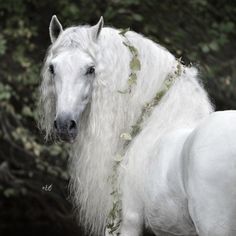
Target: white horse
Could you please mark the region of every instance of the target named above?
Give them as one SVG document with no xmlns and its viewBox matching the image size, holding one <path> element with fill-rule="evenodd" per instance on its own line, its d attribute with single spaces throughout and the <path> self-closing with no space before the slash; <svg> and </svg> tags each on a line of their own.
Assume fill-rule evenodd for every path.
<svg viewBox="0 0 236 236">
<path fill-rule="evenodd" d="M 81 26 L 64 29 L 54 15 L 50 24 L 50 35 L 52 44 L 48 51 L 42 73 L 43 78 L 41 88 L 41 124 L 47 136 L 55 132 L 62 140 L 70 141 L 72 150 L 70 164 L 71 184 L 74 200 L 86 229 L 95 235 L 104 235 L 108 216 L 113 204 L 112 187 L 108 177 L 118 174 L 117 187 L 121 193 L 122 212 L 120 230 L 121 236 L 141 236 L 143 228 L 148 228 L 156 235 L 236 236 L 236 111 L 214 112 L 207 95 L 198 79 L 198 74 L 196 68 L 180 66 L 185 69 L 181 74 L 175 73 L 179 63 L 172 54 L 159 45 L 137 33 L 130 31 L 122 35 L 119 30 L 109 27 L 103 27 L 103 18 L 94 26 Z M 159 102 L 144 119 L 139 133 L 131 139 L 124 153 L 124 140 L 120 139 L 121 134 L 130 130 L 140 116 L 146 103 L 152 100 L 156 93 L 161 92 L 166 79 L 171 74 L 176 74 L 176 78 Z M 137 79 L 130 93 L 119 93 L 127 89 L 127 82 L 131 72 L 130 63 L 132 56 L 131 50 L 123 42 L 128 42 L 136 49 L 141 66 L 137 74 Z M 115 156 L 123 151 L 124 155 L 116 173 L 114 170 Z"/>
</svg>

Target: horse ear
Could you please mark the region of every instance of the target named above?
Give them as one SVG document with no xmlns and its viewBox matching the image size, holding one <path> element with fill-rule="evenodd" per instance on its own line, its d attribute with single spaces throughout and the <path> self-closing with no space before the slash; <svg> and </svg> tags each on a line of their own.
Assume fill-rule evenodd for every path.
<svg viewBox="0 0 236 236">
<path fill-rule="evenodd" d="M 51 21 L 50 20 L 49 30 L 50 38 L 52 43 L 54 43 L 60 34 L 63 30 L 62 26 L 59 21 L 56 15 L 53 15 Z"/>
<path fill-rule="evenodd" d="M 101 15 L 100 19 L 97 24 L 91 27 L 91 32 L 92 38 L 95 42 L 97 40 L 101 31 L 103 27 L 104 23 L 103 17 Z"/>
</svg>

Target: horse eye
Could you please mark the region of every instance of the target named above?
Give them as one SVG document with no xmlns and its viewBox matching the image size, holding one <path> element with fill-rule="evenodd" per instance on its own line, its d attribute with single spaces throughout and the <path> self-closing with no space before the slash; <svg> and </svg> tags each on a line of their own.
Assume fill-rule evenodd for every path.
<svg viewBox="0 0 236 236">
<path fill-rule="evenodd" d="M 49 70 L 52 75 L 54 75 L 55 74 L 54 67 L 52 64 L 50 65 L 49 66 Z"/>
<path fill-rule="evenodd" d="M 92 66 L 88 68 L 86 72 L 86 75 L 91 74 L 92 74 L 96 71 L 95 70 L 94 66 Z"/>
</svg>

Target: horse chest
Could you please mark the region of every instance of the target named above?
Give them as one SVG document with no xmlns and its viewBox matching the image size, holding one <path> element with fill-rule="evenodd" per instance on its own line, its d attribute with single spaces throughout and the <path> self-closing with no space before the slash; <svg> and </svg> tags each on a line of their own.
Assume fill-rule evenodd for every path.
<svg viewBox="0 0 236 236">
<path fill-rule="evenodd" d="M 146 210 L 147 226 L 150 227 L 155 234 L 158 235 L 162 232 L 169 233 L 166 235 L 186 235 L 184 236 L 196 235 L 195 229 L 188 212 L 187 202 L 178 198 L 174 193 L 171 197 L 169 193 L 161 194 L 157 195 L 155 200 L 150 208 Z"/>
</svg>

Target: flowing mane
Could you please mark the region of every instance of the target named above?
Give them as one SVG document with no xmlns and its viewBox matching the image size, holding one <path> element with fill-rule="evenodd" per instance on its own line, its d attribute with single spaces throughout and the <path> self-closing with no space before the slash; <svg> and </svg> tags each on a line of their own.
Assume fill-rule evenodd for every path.
<svg viewBox="0 0 236 236">
<path fill-rule="evenodd" d="M 111 187 L 107 178 L 112 174 L 114 156 L 121 151 L 123 143 L 120 139 L 120 134 L 130 129 L 140 115 L 143 106 L 152 99 L 161 88 L 167 75 L 175 70 L 177 63 L 176 58 L 164 48 L 139 34 L 131 31 L 127 32 L 126 36 L 132 44 L 137 48 L 139 59 L 141 63 L 141 69 L 137 74 L 137 83 L 130 94 L 122 94 L 117 91 L 127 88 L 127 82 L 130 72 L 129 64 L 131 55 L 124 43 L 124 38 L 116 29 L 108 27 L 103 28 L 96 45 L 91 39 L 87 26 L 68 28 L 63 32 L 49 50 L 46 62 L 50 57 L 52 52 L 56 53 L 62 50 L 69 50 L 78 47 L 93 57 L 97 65 L 97 78 L 94 82 L 91 101 L 83 113 L 80 122 L 79 134 L 72 148 L 70 163 L 71 182 L 70 186 L 72 195 L 81 220 L 85 223 L 86 229 L 96 235 L 100 235 L 104 230 L 107 215 L 112 204 L 111 199 Z M 129 155 L 124 158 L 123 168 L 134 159 L 140 163 L 147 156 L 144 146 L 151 145 L 158 142 L 159 137 L 167 131 L 182 128 L 195 128 L 199 121 L 209 115 L 214 110 L 198 78 L 198 71 L 192 67 L 185 67 L 185 72 L 178 77 L 172 86 L 152 112 L 151 116 L 143 123 L 142 131 L 135 138 L 135 142 L 130 144 L 127 151 Z M 55 113 L 55 96 L 51 88 L 50 79 L 43 68 L 43 81 L 41 89 L 42 99 L 42 125 L 46 130 L 48 136 L 52 129 L 52 125 Z M 143 182 L 141 173 L 146 170 L 144 165 L 139 165 L 136 178 L 137 182 Z M 148 140 L 143 141 L 142 137 L 149 132 Z M 136 154 L 138 148 L 141 156 L 134 156 L 133 149 Z"/>
</svg>

